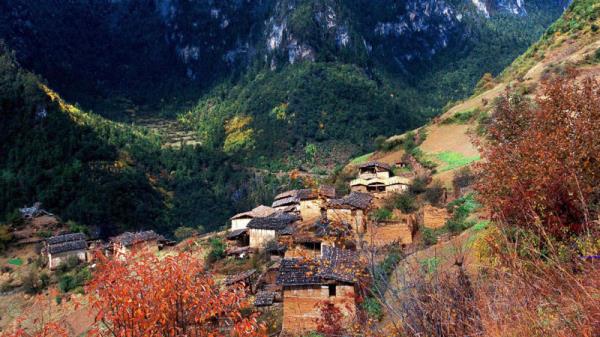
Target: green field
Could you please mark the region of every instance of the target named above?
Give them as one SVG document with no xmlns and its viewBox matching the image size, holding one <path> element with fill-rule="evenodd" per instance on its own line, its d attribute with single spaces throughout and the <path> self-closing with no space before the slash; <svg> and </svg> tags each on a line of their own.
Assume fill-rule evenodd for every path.
<svg viewBox="0 0 600 337">
<path fill-rule="evenodd" d="M 467 165 L 473 162 L 480 160 L 480 155 L 469 157 L 465 156 L 459 153 L 450 151 L 446 151 L 444 152 L 438 153 L 434 155 L 435 159 L 436 159 L 442 163 L 437 171 L 442 172 L 453 170 Z"/>
</svg>

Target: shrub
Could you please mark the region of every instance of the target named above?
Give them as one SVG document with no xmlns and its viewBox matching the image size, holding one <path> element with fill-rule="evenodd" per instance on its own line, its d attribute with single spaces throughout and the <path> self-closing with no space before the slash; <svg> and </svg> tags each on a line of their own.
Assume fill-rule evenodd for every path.
<svg viewBox="0 0 600 337">
<path fill-rule="evenodd" d="M 437 241 L 437 236 L 434 230 L 431 229 L 426 227 L 422 228 L 423 241 L 426 246 L 430 246 L 436 244 L 438 240 Z"/>
<path fill-rule="evenodd" d="M 409 153 L 413 152 L 417 147 L 418 146 L 415 142 L 415 135 L 414 131 L 409 131 L 404 138 L 403 147 L 406 152 Z"/>
<path fill-rule="evenodd" d="M 367 297 L 362 304 L 362 307 L 369 317 L 378 321 L 382 319 L 383 317 L 383 309 L 380 302 L 375 298 L 371 297 Z"/>
<path fill-rule="evenodd" d="M 441 182 L 442 181 L 437 180 L 433 182 L 432 186 L 428 187 L 425 192 L 425 199 L 431 203 L 433 205 L 438 205 L 442 199 L 443 195 L 444 197 L 445 190 Z"/>
<path fill-rule="evenodd" d="M 387 208 L 383 207 L 378 209 L 374 212 L 372 214 L 372 218 L 376 221 L 388 220 L 389 219 L 392 217 L 392 212 Z"/>
<path fill-rule="evenodd" d="M 498 103 L 493 122 L 488 129 L 488 138 L 483 149 L 483 160 L 480 166 L 481 175 L 477 188 L 482 199 L 494 217 L 503 219 L 507 225 L 535 229 L 538 233 L 564 240 L 582 233 L 593 227 L 590 220 L 598 217 L 600 167 L 597 163 L 600 153 L 597 136 L 600 132 L 600 83 L 591 79 L 579 82 L 574 73 L 569 72 L 565 78 L 555 77 L 543 84 L 542 92 L 537 96 L 535 104 L 513 95 L 508 94 Z"/>
<path fill-rule="evenodd" d="M 377 136 L 374 141 L 375 145 L 375 148 L 380 151 L 382 151 L 384 148 L 385 144 L 387 140 L 387 137 L 380 135 L 381 136 Z"/>
<path fill-rule="evenodd" d="M 60 276 L 58 286 L 60 290 L 64 293 L 66 293 L 75 288 L 75 282 L 73 276 L 72 276 L 68 274 L 67 274 Z"/>
<path fill-rule="evenodd" d="M 38 274 L 35 269 L 31 269 L 21 278 L 23 289 L 27 294 L 35 294 L 39 293 L 42 289 L 42 283 Z"/>
<path fill-rule="evenodd" d="M 11 240 L 12 242 L 12 235 L 9 229 L 8 225 L 0 225 L 0 252 L 4 251 L 8 245 Z"/>
<path fill-rule="evenodd" d="M 402 192 L 404 193 L 395 194 L 392 198 L 393 207 L 400 210 L 404 213 L 411 213 L 417 210 L 416 200 L 416 196 L 410 192 Z"/>
<path fill-rule="evenodd" d="M 475 115 L 479 114 L 479 109 L 473 109 L 469 110 L 458 112 L 442 121 L 442 124 L 465 124 L 469 122 Z"/>
<path fill-rule="evenodd" d="M 89 234 L 89 229 L 88 227 L 77 222 L 72 220 L 68 220 L 66 224 L 68 225 L 69 229 L 70 232 L 75 233 L 80 233 Z"/>
<path fill-rule="evenodd" d="M 0 284 L 0 293 L 8 292 L 9 291 L 13 289 L 13 287 L 10 280 L 6 280 Z"/>
<path fill-rule="evenodd" d="M 420 194 L 426 191 L 427 185 L 428 185 L 428 181 L 427 177 L 419 176 L 414 179 L 413 180 L 412 184 L 410 187 L 410 191 L 414 194 Z"/>
<path fill-rule="evenodd" d="M 469 167 L 464 167 L 460 169 L 454 174 L 453 181 L 453 186 L 456 188 L 464 188 L 470 186 L 474 183 L 475 179 L 475 176 Z"/>
<path fill-rule="evenodd" d="M 207 262 L 211 263 L 215 262 L 225 257 L 225 244 L 221 238 L 211 238 L 209 241 L 210 246 L 210 250 L 207 257 Z"/>
<path fill-rule="evenodd" d="M 46 229 L 43 229 L 36 232 L 36 235 L 42 238 L 48 238 L 52 236 L 52 232 L 51 231 Z"/>
<path fill-rule="evenodd" d="M 66 264 L 67 270 L 70 270 L 74 268 L 80 264 L 81 262 L 77 256 L 73 256 L 73 255 L 67 258 Z"/>
<path fill-rule="evenodd" d="M 423 260 L 419 261 L 420 266 L 422 271 L 429 274 L 436 272 L 440 262 L 440 259 L 437 257 L 430 257 L 432 258 L 427 258 Z"/>
<path fill-rule="evenodd" d="M 182 241 L 195 235 L 199 233 L 196 229 L 189 227 L 181 226 L 183 227 L 178 227 L 174 232 L 175 237 L 178 241 Z"/>
</svg>

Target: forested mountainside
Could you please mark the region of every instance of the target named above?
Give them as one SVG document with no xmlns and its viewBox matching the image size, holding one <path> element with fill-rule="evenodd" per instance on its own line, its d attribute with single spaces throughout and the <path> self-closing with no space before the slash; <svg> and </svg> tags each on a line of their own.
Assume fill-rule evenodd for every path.
<svg viewBox="0 0 600 337">
<path fill-rule="evenodd" d="M 71 220 L 87 225 L 94 235 L 106 236 L 128 229 L 154 228 L 166 233 L 183 224 L 193 227 L 203 226 L 207 231 L 221 226 L 231 213 L 270 197 L 275 192 L 269 190 L 271 185 L 269 176 L 262 177 L 260 181 L 255 181 L 243 170 L 234 170 L 232 159 L 221 154 L 198 147 L 187 147 L 180 149 L 162 148 L 163 142 L 158 135 L 150 131 L 113 122 L 65 103 L 58 95 L 41 83 L 37 77 L 22 69 L 4 45 L 0 45 L 0 214 L 6 219 L 18 218 L 17 208 L 40 201 L 46 209 L 59 215 L 66 221 Z"/>
<path fill-rule="evenodd" d="M 255 204 L 268 201 L 282 182 L 267 171 L 295 169 L 306 159 L 309 167 L 316 159 L 337 156 L 336 145 L 347 146 L 341 157 L 372 147 L 374 136 L 391 134 L 419 125 L 439 111 L 448 100 L 467 95 L 484 72 L 497 73 L 532 42 L 563 11 L 566 1 L 402 1 L 290 1 L 146 1 L 36 2 L 9 0 L 0 2 L 0 37 L 7 42 L 2 48 L 2 137 L 0 163 L 0 214 L 6 219 L 19 207 L 39 201 L 66 220 L 82 222 L 106 236 L 122 229 L 148 227 L 167 232 L 181 226 L 203 226 L 208 230 L 221 226 L 229 215 Z M 155 132 L 102 118 L 90 110 L 120 121 L 135 121 L 135 115 L 144 114 L 173 116 L 197 133 L 199 145 L 168 148 L 163 137 Z M 65 103 L 49 88 L 56 91 L 75 107 Z M 270 170 L 247 170 L 248 165 Z"/>
<path fill-rule="evenodd" d="M 355 0 L 350 1 L 320 0 L 200 1 L 154 0 L 149 1 L 35 2 L 8 0 L 0 4 L 0 33 L 25 67 L 41 75 L 68 100 L 98 113 L 122 120 L 145 113 L 175 115 L 195 105 L 181 120 L 198 132 L 200 140 L 212 147 L 229 151 L 250 150 L 253 155 L 276 155 L 295 146 L 304 147 L 308 142 L 347 141 L 364 148 L 378 134 L 391 134 L 417 126 L 438 113 L 449 100 L 466 97 L 485 72 L 498 73 L 533 42 L 562 12 L 569 1 L 511 0 L 482 1 L 468 0 L 427 1 Z M 238 139 L 229 147 L 223 123 L 237 116 L 247 128 L 246 139 Z M 352 122 L 353 132 L 343 132 L 347 122 Z"/>
</svg>

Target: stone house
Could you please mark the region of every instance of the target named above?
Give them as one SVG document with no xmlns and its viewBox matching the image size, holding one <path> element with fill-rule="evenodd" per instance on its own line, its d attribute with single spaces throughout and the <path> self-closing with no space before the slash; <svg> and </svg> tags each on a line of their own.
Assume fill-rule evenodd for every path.
<svg viewBox="0 0 600 337">
<path fill-rule="evenodd" d="M 329 185 L 323 185 L 317 189 L 307 189 L 293 190 L 281 193 L 275 197 L 272 207 L 283 212 L 297 214 L 305 221 L 313 221 L 317 219 L 321 216 L 322 202 L 324 200 L 328 200 L 336 197 L 336 192 L 334 187 Z"/>
<path fill-rule="evenodd" d="M 321 316 L 319 306 L 325 302 L 331 302 L 339 308 L 349 325 L 356 314 L 356 276 L 358 256 L 352 251 L 339 249 L 324 245 L 322 257 L 311 259 L 283 259 L 281 265 L 277 279 L 277 283 L 283 287 L 283 320 L 282 329 L 285 334 L 300 335 L 317 329 L 317 321 Z"/>
<path fill-rule="evenodd" d="M 46 241 L 46 245 L 45 249 L 47 256 L 49 269 L 54 270 L 60 265 L 67 262 L 69 258 L 75 258 L 82 262 L 87 261 L 87 248 L 88 248 L 85 235 L 82 233 L 73 233 L 71 234 L 67 234 L 50 237 Z"/>
<path fill-rule="evenodd" d="M 352 180 L 350 184 L 351 191 L 370 193 L 381 193 L 392 192 L 399 193 L 408 190 L 410 183 L 410 178 L 407 177 L 393 176 L 392 167 L 387 164 L 379 162 L 369 162 L 359 166 L 359 173 L 357 179 Z"/>
<path fill-rule="evenodd" d="M 250 211 L 234 215 L 231 219 L 231 231 L 241 230 L 242 229 L 246 229 L 248 224 L 252 219 L 262 217 L 266 217 L 276 212 L 277 211 L 273 208 L 266 206 L 260 205 Z"/>
<path fill-rule="evenodd" d="M 285 213 L 277 213 L 270 216 L 262 218 L 255 218 L 250 221 L 247 226 L 249 231 L 249 245 L 251 248 L 264 249 L 271 243 L 276 243 L 281 235 L 291 235 L 294 231 L 294 224 L 301 219 L 297 215 Z"/>
<path fill-rule="evenodd" d="M 329 221 L 349 224 L 357 235 L 365 232 L 367 221 L 366 215 L 373 199 L 372 195 L 368 193 L 356 192 L 351 192 L 350 194 L 340 199 L 331 199 L 326 205 L 326 216 Z"/>
<path fill-rule="evenodd" d="M 133 232 L 125 232 L 111 239 L 111 247 L 114 255 L 120 258 L 125 259 L 127 255 L 131 252 L 145 251 L 156 252 L 159 250 L 159 242 L 165 239 L 160 235 L 151 230 L 147 231 L 144 231 L 132 233 Z"/>
<path fill-rule="evenodd" d="M 226 235 L 227 240 L 231 241 L 235 241 L 238 247 L 244 247 L 249 245 L 249 239 L 248 230 L 247 226 L 250 221 L 255 218 L 260 218 L 267 217 L 278 211 L 273 208 L 267 206 L 261 205 L 249 211 L 242 213 L 236 215 L 231 218 L 231 228 L 230 232 Z"/>
</svg>

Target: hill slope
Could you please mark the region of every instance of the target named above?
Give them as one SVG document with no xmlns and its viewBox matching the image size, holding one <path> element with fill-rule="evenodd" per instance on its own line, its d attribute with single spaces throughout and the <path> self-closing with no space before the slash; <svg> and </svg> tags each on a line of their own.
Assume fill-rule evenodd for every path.
<svg viewBox="0 0 600 337">
<path fill-rule="evenodd" d="M 40 200 L 49 211 L 60 215 L 65 220 L 73 220 L 89 226 L 96 235 L 107 236 L 125 229 L 156 228 L 166 233 L 178 226 L 203 226 L 208 230 L 219 227 L 234 212 L 271 195 L 265 182 L 252 193 L 247 193 L 253 180 L 248 178 L 245 170 L 234 172 L 231 161 L 222 155 L 197 147 L 188 146 L 177 150 L 162 147 L 163 141 L 158 135 L 148 130 L 113 122 L 65 103 L 57 94 L 41 84 L 37 77 L 22 69 L 8 50 L 2 45 L 0 49 L 0 191 L 0 218 L 10 218 L 17 208 Z"/>
<path fill-rule="evenodd" d="M 535 95 L 538 84 L 552 74 L 559 74 L 569 69 L 577 70 L 579 79 L 590 77 L 600 78 L 600 13 L 600 5 L 594 1 L 582 0 L 573 2 L 564 15 L 551 26 L 538 42 L 532 45 L 523 55 L 519 57 L 496 78 L 490 78 L 480 82 L 473 96 L 452 106 L 443 114 L 422 128 L 427 135 L 424 141 L 419 147 L 423 153 L 423 157 L 437 163 L 437 173 L 433 176 L 442 180 L 449 188 L 455 170 L 477 160 L 478 155 L 475 143 L 482 140 L 481 133 L 486 120 L 493 109 L 495 100 L 509 89 L 525 95 Z M 397 162 L 405 152 L 400 146 L 390 151 L 379 151 L 364 159 L 378 159 L 391 164 Z M 405 138 L 407 133 L 389 138 L 388 143 L 393 143 Z"/>
<path fill-rule="evenodd" d="M 92 3 L 61 1 L 52 5 L 43 2 L 31 3 L 10 0 L 0 4 L 0 34 L 15 51 L 22 64 L 47 78 L 50 85 L 70 101 L 114 119 L 128 120 L 144 114 L 172 116 L 193 106 L 193 101 L 202 98 L 185 121 L 197 121 L 187 125 L 197 130 L 202 142 L 220 151 L 225 145 L 223 122 L 236 117 L 253 117 L 246 122 L 254 137 L 239 148 L 251 156 L 277 156 L 296 146 L 303 148 L 308 143 L 330 141 L 351 142 L 356 147 L 366 149 L 377 134 L 388 135 L 418 126 L 437 113 L 448 101 L 466 97 L 484 72 L 499 73 L 508 63 L 528 47 L 562 12 L 567 0 L 499 0 L 480 2 L 465 0 L 438 1 L 292 0 L 232 1 L 99 1 Z M 287 107 L 286 121 L 273 118 L 272 110 L 283 105 Z M 343 132 L 346 123 L 353 123 L 356 132 Z M 210 128 L 200 124 L 209 121 Z M 294 137 L 280 137 L 292 133 Z"/>
</svg>

